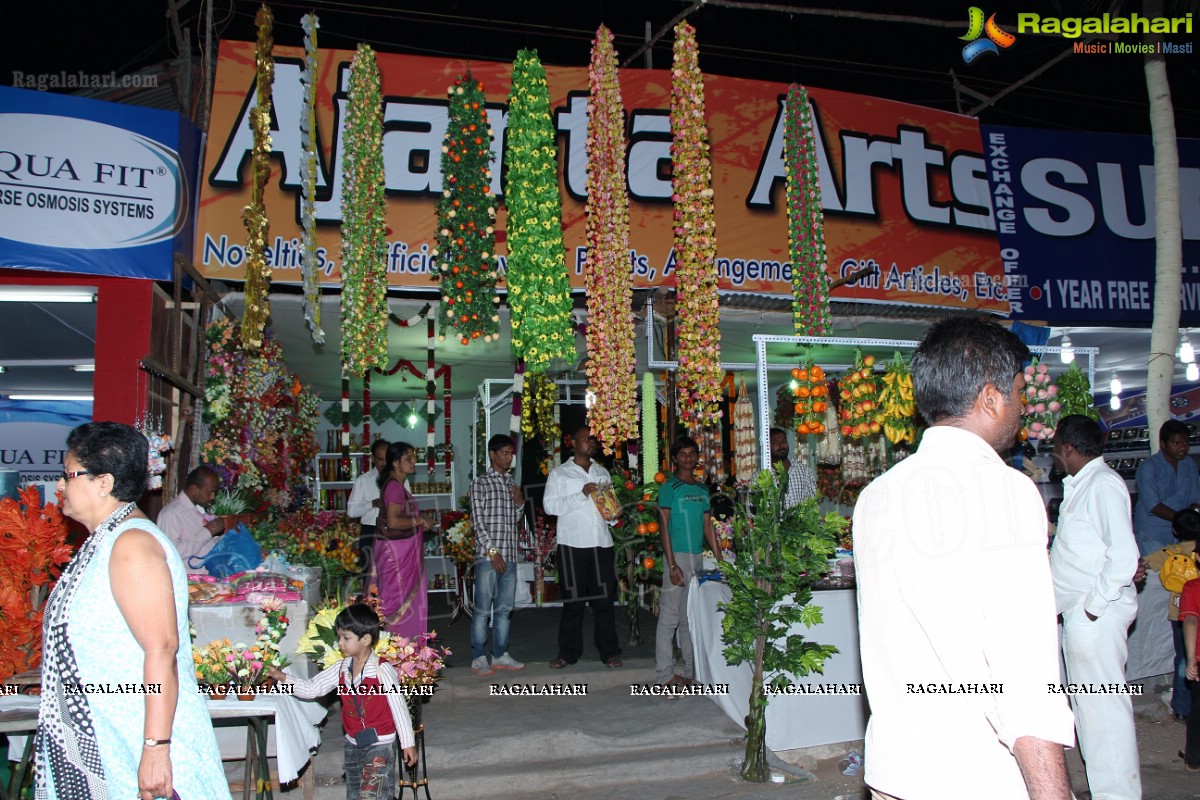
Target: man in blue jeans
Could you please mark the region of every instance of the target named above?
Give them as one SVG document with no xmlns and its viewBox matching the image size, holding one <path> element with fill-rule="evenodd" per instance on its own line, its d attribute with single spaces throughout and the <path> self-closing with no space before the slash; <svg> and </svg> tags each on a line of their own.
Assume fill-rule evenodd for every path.
<svg viewBox="0 0 1200 800">
<path fill-rule="evenodd" d="M 514 455 L 514 443 L 508 435 L 495 435 L 488 442 L 490 469 L 472 482 L 470 493 L 471 522 L 475 533 L 475 591 L 471 635 L 473 673 L 480 676 L 491 675 L 495 669 L 519 670 L 525 667 L 508 654 L 509 619 L 515 600 L 517 573 L 516 564 L 519 526 L 524 504 L 523 493 L 508 474 Z M 493 659 L 489 665 L 487 646 L 489 617 L 491 618 Z"/>
</svg>

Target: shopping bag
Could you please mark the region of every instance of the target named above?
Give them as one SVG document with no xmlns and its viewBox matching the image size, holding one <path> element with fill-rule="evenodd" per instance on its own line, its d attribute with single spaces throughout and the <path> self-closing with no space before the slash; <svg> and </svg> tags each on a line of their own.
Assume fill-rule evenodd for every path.
<svg viewBox="0 0 1200 800">
<path fill-rule="evenodd" d="M 263 560 L 261 549 L 244 524 L 240 524 L 231 531 L 226 532 L 206 556 L 192 556 L 189 560 L 189 568 L 203 567 L 214 577 L 221 579 L 235 573 L 255 569 Z"/>
</svg>

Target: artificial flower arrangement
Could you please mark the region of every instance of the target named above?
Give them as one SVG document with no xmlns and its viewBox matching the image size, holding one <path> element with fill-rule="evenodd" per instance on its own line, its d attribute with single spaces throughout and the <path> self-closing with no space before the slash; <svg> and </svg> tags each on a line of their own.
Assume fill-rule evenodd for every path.
<svg viewBox="0 0 1200 800">
<path fill-rule="evenodd" d="M 321 568 L 322 596 L 329 596 L 344 578 L 356 573 L 359 568 L 359 554 L 355 549 L 358 533 L 350 519 L 344 514 L 332 511 L 317 511 L 307 507 L 252 526 L 251 533 L 264 552 L 278 552 L 291 565 Z"/>
<path fill-rule="evenodd" d="M 453 511 L 443 515 L 442 522 L 442 546 L 444 555 L 457 565 L 468 566 L 475 562 L 475 536 L 469 515 L 463 512 Z"/>
<path fill-rule="evenodd" d="M 436 638 L 436 631 L 410 638 L 395 636 L 387 631 L 382 631 L 373 651 L 381 660 L 391 664 L 396 669 L 400 683 L 407 686 L 435 684 L 441 677 L 445 656 L 452 654 L 448 649 L 430 645 L 429 641 Z M 337 632 L 334 625 L 337 616 L 346 606 L 340 602 L 320 609 L 312 619 L 297 646 L 297 654 L 307 656 L 322 669 L 332 666 L 344 657 L 337 644 Z M 367 596 L 360 600 L 374 607 L 378 606 L 378 595 L 375 587 L 371 587 Z"/>
<path fill-rule="evenodd" d="M 616 551 L 616 566 L 621 602 L 626 605 L 630 644 L 641 642 L 639 617 L 637 611 L 639 606 L 654 607 L 660 589 L 662 566 L 662 550 L 657 499 L 660 486 L 668 479 L 664 472 L 656 472 L 651 481 L 641 485 L 635 483 L 632 473 L 626 470 L 614 470 L 612 474 L 614 490 L 623 513 L 610 530 Z"/>
<path fill-rule="evenodd" d="M 212 322 L 206 329 L 207 356 L 204 419 L 209 426 L 209 439 L 201 448 L 202 460 L 216 470 L 223 486 L 257 496 L 270 507 L 283 511 L 303 504 L 311 491 L 307 482 L 318 447 L 315 432 L 318 416 L 318 400 L 287 368 L 277 340 L 267 331 L 257 352 L 251 352 L 242 347 L 238 337 L 238 326 L 226 318 Z"/>
<path fill-rule="evenodd" d="M 148 465 L 146 487 L 150 492 L 163 488 L 163 481 L 162 476 L 166 470 L 166 454 L 174 449 L 173 439 L 169 434 L 159 431 L 152 430 L 148 427 L 142 427 L 141 431 L 148 441 Z"/>
<path fill-rule="evenodd" d="M 1061 407 L 1057 397 L 1059 390 L 1050 377 L 1048 367 L 1035 358 L 1024 370 L 1026 384 L 1022 394 L 1023 407 L 1022 434 L 1025 438 L 1035 440 L 1052 438 Z"/>
<path fill-rule="evenodd" d="M 256 639 L 249 645 L 242 642 L 234 644 L 227 638 L 212 641 L 200 648 L 193 648 L 193 662 L 196 677 L 199 683 L 212 687 L 235 685 L 240 689 L 260 685 L 266 680 L 268 671 L 273 668 L 281 669 L 289 663 L 288 657 L 281 652 L 281 643 L 287 632 L 290 621 L 286 614 L 286 607 L 281 601 L 272 598 L 263 602 L 260 607 L 263 613 L 255 628 Z"/>
<path fill-rule="evenodd" d="M 787 95 L 785 117 L 784 149 L 789 245 L 793 291 L 793 322 L 797 335 L 827 336 L 831 330 L 828 272 L 815 126 L 806 89 L 792 84 Z"/>
<path fill-rule="evenodd" d="M 41 663 L 43 605 L 62 567 L 71 558 L 73 548 L 66 543 L 67 527 L 57 504 L 42 503 L 36 487 L 27 486 L 19 490 L 19 500 L 0 498 L 0 680 L 37 667 Z"/>
</svg>

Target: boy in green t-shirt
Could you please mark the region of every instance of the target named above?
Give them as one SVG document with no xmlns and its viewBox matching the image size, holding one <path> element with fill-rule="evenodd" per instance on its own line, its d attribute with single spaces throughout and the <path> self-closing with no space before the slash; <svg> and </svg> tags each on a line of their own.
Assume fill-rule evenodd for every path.
<svg viewBox="0 0 1200 800">
<path fill-rule="evenodd" d="M 720 563 L 721 557 L 711 519 L 711 509 L 707 487 L 695 480 L 694 471 L 699 459 L 698 443 L 688 437 L 681 437 L 673 442 L 669 450 L 676 470 L 660 488 L 658 503 L 661 520 L 660 534 L 664 551 L 665 563 L 656 636 L 656 682 L 663 685 L 690 685 L 694 683 L 694 653 L 687 616 L 688 585 L 692 576 L 702 565 L 702 552 L 705 540 Z M 682 673 L 676 673 L 672 642 L 677 631 L 684 662 Z"/>
</svg>

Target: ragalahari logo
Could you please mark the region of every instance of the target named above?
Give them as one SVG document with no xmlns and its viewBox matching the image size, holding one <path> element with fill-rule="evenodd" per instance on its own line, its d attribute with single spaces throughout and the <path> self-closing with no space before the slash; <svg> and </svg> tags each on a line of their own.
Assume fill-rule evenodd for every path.
<svg viewBox="0 0 1200 800">
<path fill-rule="evenodd" d="M 989 53 L 995 55 L 999 55 L 999 48 L 1009 48 L 1015 41 L 1017 37 L 1000 28 L 995 21 L 995 13 L 988 17 L 985 22 L 984 13 L 981 8 L 973 6 L 968 9 L 968 33 L 958 38 L 969 43 L 963 48 L 962 55 L 964 62 L 969 64 L 982 55 Z M 987 38 L 979 38 L 985 34 Z"/>
</svg>

